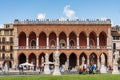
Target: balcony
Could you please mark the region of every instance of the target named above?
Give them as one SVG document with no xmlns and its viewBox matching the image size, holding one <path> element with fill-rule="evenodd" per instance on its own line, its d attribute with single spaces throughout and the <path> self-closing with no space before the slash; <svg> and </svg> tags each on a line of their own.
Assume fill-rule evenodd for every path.
<svg viewBox="0 0 120 80">
<path fill-rule="evenodd" d="M 61 46 L 63 47 L 57 46 L 59 47 L 53 46 L 48 47 L 46 46 L 28 46 L 30 47 L 23 46 L 19 46 L 17 47 L 17 46 L 13 48 L 15 49 L 107 49 L 107 46 L 98 46 L 100 47 L 94 46 L 89 46 L 89 48 L 86 46 L 68 46 L 70 47 L 66 46 Z"/>
<path fill-rule="evenodd" d="M 4 42 L 0 42 L 0 44 L 12 44 L 14 43 L 10 41 L 6 41 Z"/>
<path fill-rule="evenodd" d="M 0 60 L 13 60 L 13 57 L 0 57 Z"/>
</svg>

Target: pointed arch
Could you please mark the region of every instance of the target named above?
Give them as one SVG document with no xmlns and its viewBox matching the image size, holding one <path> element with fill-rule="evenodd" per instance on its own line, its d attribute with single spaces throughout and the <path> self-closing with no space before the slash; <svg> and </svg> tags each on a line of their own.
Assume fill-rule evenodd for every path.
<svg viewBox="0 0 120 80">
<path fill-rule="evenodd" d="M 29 56 L 29 63 L 31 63 L 36 66 L 36 55 L 33 53 L 32 52 Z"/>
<path fill-rule="evenodd" d="M 95 53 L 91 53 L 89 57 L 90 60 L 89 61 L 90 65 L 96 64 L 97 66 L 97 55 Z"/>
<path fill-rule="evenodd" d="M 83 31 L 82 31 L 79 36 L 79 45 L 82 46 L 87 46 L 87 36 L 85 32 Z"/>
<path fill-rule="evenodd" d="M 83 63 L 86 64 L 87 64 L 87 55 L 83 52 L 82 52 L 79 57 L 79 65 L 82 65 L 82 59 L 84 56 L 85 60 Z"/>
<path fill-rule="evenodd" d="M 67 57 L 65 53 L 61 53 L 59 57 L 60 59 L 60 65 L 65 65 L 66 60 L 67 62 Z"/>
<path fill-rule="evenodd" d="M 59 43 L 60 47 L 64 47 L 68 45 L 66 44 L 67 42 L 67 37 L 65 33 L 63 32 L 62 31 L 59 35 Z"/>
<path fill-rule="evenodd" d="M 26 61 L 26 57 L 24 53 L 21 53 L 18 57 L 18 64 L 25 63 Z"/>
<path fill-rule="evenodd" d="M 107 44 L 107 37 L 106 33 L 102 31 L 99 35 L 99 45 L 102 46 L 106 46 Z"/>
<path fill-rule="evenodd" d="M 101 62 L 101 55 L 103 54 L 105 58 L 105 64 L 103 65 L 107 66 L 108 65 L 107 61 L 108 63 L 108 58 L 106 54 L 107 53 L 101 53 L 99 57 L 100 64 Z"/>
<path fill-rule="evenodd" d="M 89 35 L 89 42 L 90 46 L 97 46 L 97 36 L 95 32 L 91 32 Z"/>
<path fill-rule="evenodd" d="M 39 56 L 39 65 L 40 67 L 42 63 L 45 62 L 45 53 L 42 52 Z M 43 61 L 42 59 L 43 56 Z"/>
<path fill-rule="evenodd" d="M 49 43 L 50 47 L 55 47 L 56 45 L 56 36 L 55 32 L 51 32 L 49 36 Z"/>
<path fill-rule="evenodd" d="M 25 32 L 20 32 L 19 37 L 19 46 L 26 46 L 26 36 Z"/>
<path fill-rule="evenodd" d="M 69 42 L 70 46 L 76 46 L 77 42 L 77 37 L 75 33 L 73 32 L 72 31 L 69 35 Z"/>
<path fill-rule="evenodd" d="M 29 35 L 29 46 L 36 46 L 36 36 L 35 32 L 32 31 Z"/>
<path fill-rule="evenodd" d="M 71 53 L 69 57 L 69 66 L 74 67 L 77 65 L 77 57 L 75 53 Z"/>
<path fill-rule="evenodd" d="M 46 41 L 47 37 L 45 33 L 46 32 L 41 32 L 39 36 L 39 46 L 46 46 Z"/>
</svg>

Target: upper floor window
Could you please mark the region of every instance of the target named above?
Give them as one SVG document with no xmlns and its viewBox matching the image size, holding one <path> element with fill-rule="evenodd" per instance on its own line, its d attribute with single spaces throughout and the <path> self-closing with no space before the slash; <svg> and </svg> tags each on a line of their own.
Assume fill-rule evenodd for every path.
<svg viewBox="0 0 120 80">
<path fill-rule="evenodd" d="M 5 30 L 5 34 L 4 32 L 5 35 L 9 35 L 9 30 Z"/>
<path fill-rule="evenodd" d="M 13 37 L 10 37 L 10 42 L 13 42 Z"/>
<path fill-rule="evenodd" d="M 2 41 L 3 42 L 7 41 L 6 40 L 3 36 Z"/>
</svg>

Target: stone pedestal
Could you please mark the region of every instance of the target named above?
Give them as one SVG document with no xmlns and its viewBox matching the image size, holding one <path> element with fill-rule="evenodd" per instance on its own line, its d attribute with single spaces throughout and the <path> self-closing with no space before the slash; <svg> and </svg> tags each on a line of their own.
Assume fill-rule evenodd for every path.
<svg viewBox="0 0 120 80">
<path fill-rule="evenodd" d="M 107 73 L 107 67 L 105 65 L 101 65 L 100 72 L 101 73 Z"/>
<path fill-rule="evenodd" d="M 44 70 L 44 74 L 50 74 L 51 73 L 49 68 L 49 64 L 47 63 L 45 63 Z"/>
<path fill-rule="evenodd" d="M 112 74 L 119 74 L 118 65 L 117 63 L 113 65 L 113 69 Z"/>
<path fill-rule="evenodd" d="M 60 68 L 59 70 L 59 65 L 55 65 L 55 66 L 54 70 L 53 75 L 61 75 Z"/>
</svg>

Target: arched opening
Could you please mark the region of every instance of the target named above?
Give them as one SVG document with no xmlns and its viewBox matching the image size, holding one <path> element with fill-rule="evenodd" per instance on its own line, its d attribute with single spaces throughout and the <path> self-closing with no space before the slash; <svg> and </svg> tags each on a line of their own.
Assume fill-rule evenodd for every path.
<svg viewBox="0 0 120 80">
<path fill-rule="evenodd" d="M 108 59 L 106 54 L 104 52 L 103 54 L 105 58 L 105 64 L 103 65 L 107 66 L 107 59 Z M 99 58 L 100 62 L 101 64 L 101 58 L 102 52 Z"/>
<path fill-rule="evenodd" d="M 36 46 L 36 41 L 34 40 L 31 41 L 31 46 L 34 47 L 32 46 Z"/>
<path fill-rule="evenodd" d="M 50 62 L 54 62 L 53 55 L 53 54 L 52 52 L 49 56 L 49 60 Z"/>
<path fill-rule="evenodd" d="M 102 46 L 106 46 L 107 44 L 107 37 L 105 32 L 101 32 L 99 36 L 99 45 Z"/>
<path fill-rule="evenodd" d="M 45 33 L 43 32 L 41 32 L 39 36 L 39 46 L 46 46 L 46 38 L 47 38 Z"/>
<path fill-rule="evenodd" d="M 75 67 L 77 63 L 77 59 L 76 54 L 72 53 L 71 53 L 69 57 L 69 66 L 73 68 Z"/>
<path fill-rule="evenodd" d="M 87 55 L 84 53 L 82 53 L 79 57 L 79 65 L 82 65 L 82 63 L 87 64 Z M 83 56 L 85 59 L 86 60 L 83 60 Z M 85 62 L 82 62 L 83 61 Z"/>
<path fill-rule="evenodd" d="M 51 34 L 50 32 L 49 39 L 49 43 L 50 47 L 55 47 L 56 45 L 56 35 L 53 31 Z"/>
<path fill-rule="evenodd" d="M 19 35 L 19 46 L 26 46 L 26 34 L 23 32 L 22 31 Z"/>
<path fill-rule="evenodd" d="M 79 36 L 79 45 L 82 46 L 87 46 L 87 37 L 85 32 L 81 32 Z"/>
<path fill-rule="evenodd" d="M 59 36 L 59 44 L 61 48 L 66 46 L 66 40 L 67 38 L 65 33 L 63 32 L 61 32 Z"/>
<path fill-rule="evenodd" d="M 70 46 L 75 46 L 75 42 L 72 40 L 70 40 L 70 44 L 69 42 Z"/>
<path fill-rule="evenodd" d="M 60 66 L 63 65 L 65 65 L 66 59 L 67 61 L 67 57 L 63 52 L 62 55 L 61 53 L 59 57 L 60 61 Z"/>
<path fill-rule="evenodd" d="M 29 63 L 30 63 L 36 66 L 36 57 L 34 53 L 31 53 L 29 56 Z"/>
<path fill-rule="evenodd" d="M 41 53 L 39 56 L 39 65 L 40 67 L 42 63 L 45 62 L 45 53 Z"/>
<path fill-rule="evenodd" d="M 97 66 L 97 55 L 95 53 L 91 53 L 89 57 L 90 60 L 89 61 L 90 65 L 96 64 Z"/>
<path fill-rule="evenodd" d="M 75 33 L 73 32 L 71 32 L 69 36 L 69 40 L 71 40 L 69 42 L 70 46 L 76 46 L 76 41 L 77 43 L 76 38 L 77 38 Z"/>
<path fill-rule="evenodd" d="M 18 61 L 19 64 L 27 62 L 26 61 L 26 57 L 24 53 L 22 53 L 20 54 L 18 60 L 19 58 L 19 63 Z"/>
<path fill-rule="evenodd" d="M 33 32 L 31 32 L 29 36 L 29 46 L 33 46 L 31 45 L 36 46 L 36 34 Z"/>
<path fill-rule="evenodd" d="M 11 61 L 4 61 L 3 66 L 5 67 L 6 64 L 8 68 L 12 68 L 12 64 Z"/>
<path fill-rule="evenodd" d="M 95 32 L 91 32 L 89 36 L 89 42 L 90 46 L 97 46 L 97 37 Z"/>
<path fill-rule="evenodd" d="M 61 38 L 60 42 L 59 46 L 60 44 L 60 48 L 62 48 L 66 47 L 66 43 L 64 39 L 63 41 Z"/>
</svg>

